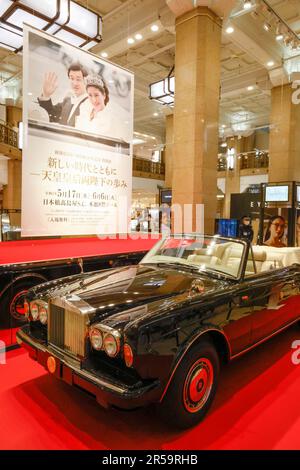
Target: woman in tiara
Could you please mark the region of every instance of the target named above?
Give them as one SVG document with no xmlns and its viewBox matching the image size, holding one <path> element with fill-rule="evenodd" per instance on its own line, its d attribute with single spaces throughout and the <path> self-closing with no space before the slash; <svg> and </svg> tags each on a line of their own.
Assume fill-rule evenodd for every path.
<svg viewBox="0 0 300 470">
<path fill-rule="evenodd" d="M 109 90 L 103 78 L 99 75 L 88 75 L 86 78 L 86 90 L 89 98 L 80 106 L 80 114 L 76 120 L 76 128 L 87 132 L 96 134 L 100 136 L 108 137 L 128 141 L 128 126 L 124 126 L 124 122 L 122 122 L 122 116 L 124 116 L 124 112 L 119 105 L 115 104 L 108 106 L 109 100 Z"/>
</svg>

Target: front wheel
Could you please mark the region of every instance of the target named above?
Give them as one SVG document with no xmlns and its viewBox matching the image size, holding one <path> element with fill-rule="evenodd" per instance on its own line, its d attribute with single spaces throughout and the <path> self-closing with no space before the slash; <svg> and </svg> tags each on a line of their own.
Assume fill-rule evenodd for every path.
<svg viewBox="0 0 300 470">
<path fill-rule="evenodd" d="M 220 366 L 220 362 L 218 354 L 213 344 L 206 340 L 203 340 L 189 350 L 184 357 L 178 367 L 161 405 L 161 411 L 164 418 L 168 423 L 180 428 L 189 428 L 199 423 L 204 417 L 208 411 L 214 398 L 217 388 Z"/>
</svg>

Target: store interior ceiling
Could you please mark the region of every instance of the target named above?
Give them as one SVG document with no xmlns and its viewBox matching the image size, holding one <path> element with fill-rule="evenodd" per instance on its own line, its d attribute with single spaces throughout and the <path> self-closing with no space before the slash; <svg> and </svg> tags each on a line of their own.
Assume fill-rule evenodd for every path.
<svg viewBox="0 0 300 470">
<path fill-rule="evenodd" d="M 271 14 L 265 6 L 264 0 L 252 0 L 252 7 L 244 9 L 244 0 L 237 0 L 229 17 L 223 20 L 223 29 L 221 55 L 220 135 L 250 135 L 254 129 L 269 126 L 271 102 L 271 87 L 288 82 L 290 74 L 300 72 L 300 39 L 298 47 L 290 41 L 278 40 L 278 28 L 283 26 L 287 32 L 295 38 L 300 34 L 300 0 L 267 0 L 276 15 Z M 103 19 L 103 41 L 90 51 L 98 55 L 107 55 L 107 60 L 120 65 L 135 73 L 134 129 L 137 133 L 155 137 L 157 143 L 163 143 L 165 139 L 165 116 L 173 112 L 172 108 L 162 105 L 148 98 L 149 84 L 167 77 L 174 63 L 175 55 L 175 16 L 167 5 L 169 0 L 78 0 L 79 3 L 101 14 Z M 21 106 L 22 84 L 22 56 L 0 47 L 0 102 L 11 101 Z M 156 32 L 151 29 L 152 25 L 158 26 Z M 135 40 L 131 44 L 127 43 L 129 38 Z"/>
</svg>

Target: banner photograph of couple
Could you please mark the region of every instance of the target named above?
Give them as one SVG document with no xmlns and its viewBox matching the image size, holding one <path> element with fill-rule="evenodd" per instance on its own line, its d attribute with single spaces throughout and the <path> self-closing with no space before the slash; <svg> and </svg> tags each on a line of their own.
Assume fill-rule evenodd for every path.
<svg viewBox="0 0 300 470">
<path fill-rule="evenodd" d="M 29 87 L 28 100 L 28 119 L 34 122 L 46 124 L 51 127 L 63 126 L 73 130 L 108 138 L 126 142 L 130 142 L 132 131 L 131 115 L 132 111 L 131 95 L 133 77 L 130 73 L 82 51 L 64 44 L 58 44 L 42 36 L 34 35 L 29 40 L 31 63 L 28 78 Z"/>
</svg>

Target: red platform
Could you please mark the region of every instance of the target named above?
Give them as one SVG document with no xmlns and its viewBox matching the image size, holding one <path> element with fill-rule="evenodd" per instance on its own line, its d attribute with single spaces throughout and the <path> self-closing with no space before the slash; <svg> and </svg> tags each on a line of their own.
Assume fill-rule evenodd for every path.
<svg viewBox="0 0 300 470">
<path fill-rule="evenodd" d="M 225 367 L 222 373 L 216 400 L 207 418 L 195 428 L 184 432 L 175 432 L 164 426 L 154 414 L 152 407 L 128 413 L 119 411 L 102 409 L 93 398 L 48 375 L 41 366 L 29 359 L 23 349 L 8 352 L 6 365 L 0 365 L 0 449 L 153 449 L 157 450 L 180 449 L 300 449 L 300 409 L 299 405 L 300 383 L 300 366 L 293 365 L 291 359 L 293 341 L 300 338 L 300 329 L 295 326 Z"/>
<path fill-rule="evenodd" d="M 95 237 L 34 240 L 7 242 L 0 243 L 0 264 L 24 263 L 28 262 L 70 258 L 85 257 L 127 253 L 150 250 L 154 244 L 158 241 L 158 237 L 154 239 L 149 238 L 147 234 L 143 236 L 138 234 L 131 237 L 111 239 L 108 238 L 102 239 Z"/>
</svg>

